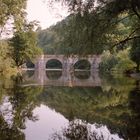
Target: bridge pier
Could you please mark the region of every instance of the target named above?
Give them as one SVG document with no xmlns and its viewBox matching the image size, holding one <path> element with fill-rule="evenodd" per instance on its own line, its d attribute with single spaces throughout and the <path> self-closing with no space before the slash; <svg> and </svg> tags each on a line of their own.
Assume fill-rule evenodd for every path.
<svg viewBox="0 0 140 140">
<path fill-rule="evenodd" d="M 44 58 L 43 54 L 40 58 L 39 57 L 35 66 L 35 78 L 39 79 L 38 80 L 37 82 L 41 85 L 44 85 L 44 80 L 46 79 L 44 79 L 46 76 L 46 70 L 45 72 L 46 67 L 44 59 Z"/>
</svg>

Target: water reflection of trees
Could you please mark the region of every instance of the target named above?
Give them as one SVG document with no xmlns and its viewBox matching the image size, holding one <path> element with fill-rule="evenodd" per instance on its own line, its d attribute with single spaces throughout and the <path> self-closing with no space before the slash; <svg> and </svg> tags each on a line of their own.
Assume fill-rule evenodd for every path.
<svg viewBox="0 0 140 140">
<path fill-rule="evenodd" d="M 136 87 L 132 90 L 130 91 L 129 98 L 129 106 L 132 112 L 132 117 L 130 118 L 129 119 L 127 123 L 127 128 L 128 126 L 127 133 L 129 139 L 139 140 L 140 138 L 140 81 L 137 81 L 136 83 Z"/>
<path fill-rule="evenodd" d="M 125 116 L 131 116 L 131 112 L 127 105 L 128 105 L 128 97 L 127 99 L 128 94 L 123 94 L 113 91 L 112 89 L 107 92 L 103 92 L 101 88 L 97 87 L 98 88 L 88 88 L 90 89 L 84 88 L 60 88 L 62 89 L 56 88 L 58 89 L 52 88 L 47 88 L 46 92 L 41 96 L 43 103 L 54 109 L 62 114 L 70 120 L 73 120 L 75 117 L 79 119 L 85 120 L 91 123 L 95 123 L 94 122 L 107 125 L 111 130 L 113 132 L 117 132 L 122 130 L 125 126 Z"/>
<path fill-rule="evenodd" d="M 63 128 L 59 131 L 55 132 L 52 134 L 50 139 L 49 140 L 79 140 L 124 140 L 117 135 L 119 134 L 111 134 L 107 127 L 102 125 L 96 124 L 97 123 L 93 124 L 87 123 L 86 121 L 77 119 L 73 119 L 75 120 L 70 121 L 67 126 Z"/>
<path fill-rule="evenodd" d="M 134 87 L 134 81 L 129 79 L 123 79 L 120 77 L 117 79 L 113 79 L 109 78 L 109 80 L 103 79 L 102 87 L 89 88 L 73 87 L 74 88 L 66 87 L 47 87 L 43 89 L 42 87 L 20 87 L 10 81 L 0 83 L 1 92 L 0 97 L 0 104 L 1 106 L 3 97 L 7 96 L 9 97 L 9 101 L 12 105 L 14 115 L 12 128 L 8 126 L 1 113 L 0 114 L 0 138 L 5 139 L 3 140 L 10 138 L 10 140 L 24 140 L 25 137 L 21 129 L 25 129 L 25 124 L 27 119 L 34 121 L 36 121 L 36 116 L 33 116 L 33 109 L 37 106 L 43 103 L 50 107 L 54 109 L 58 112 L 64 115 L 71 122 L 75 118 L 83 120 L 90 123 L 95 123 L 107 125 L 111 132 L 112 133 L 118 133 L 122 137 L 126 139 L 139 139 L 140 133 L 140 112 L 139 114 L 140 106 L 139 102 L 140 100 L 140 93 L 139 86 Z"/>
<path fill-rule="evenodd" d="M 36 116 L 33 116 L 33 109 L 38 105 L 37 96 L 41 93 L 42 89 L 41 87 L 20 87 L 15 84 L 15 81 L 12 80 L 8 82 L 11 83 L 6 89 L 5 86 L 2 86 L 1 85 L 1 90 L 4 92 L 1 92 L 0 105 L 0 139 L 3 140 L 25 140 L 25 136 L 23 132 L 22 133 L 22 129 L 25 129 L 26 126 L 25 125 L 27 119 L 34 121 L 38 120 Z M 3 109 L 1 108 L 5 105 L 6 107 L 6 104 L 10 104 L 12 105 L 6 108 L 7 109 Z M 6 102 L 4 102 L 4 98 L 5 98 L 8 97 L 8 101 Z M 10 121 L 11 124 L 10 124 L 6 121 Z M 5 88 L 3 90 L 3 87 Z M 12 116 L 12 117 L 10 116 L 11 114 Z M 7 120 L 5 119 L 6 117 L 7 119 Z M 6 115 L 7 113 L 7 117 Z M 9 109 L 10 108 L 12 109 Z"/>
<path fill-rule="evenodd" d="M 60 87 L 54 88 L 47 88 L 44 92 L 40 97 L 43 103 L 59 112 L 64 115 L 64 116 L 70 120 L 73 120 L 75 117 L 79 119 L 89 121 L 87 122 L 93 123 L 95 122 L 101 124 L 107 125 L 111 132 L 114 133 L 118 133 L 121 137 L 125 138 L 130 137 L 128 138 L 132 137 L 128 135 L 128 131 L 132 131 L 132 130 L 128 125 L 130 118 L 134 118 L 134 114 L 135 114 L 129 104 L 130 104 L 131 100 L 130 101 L 129 95 L 131 95 L 131 91 L 134 87 L 134 80 L 131 81 L 131 80 L 127 78 L 125 79 L 118 77 L 118 79 L 111 79 L 108 81 L 104 79 L 104 83 L 102 83 L 102 87 L 90 88 L 83 88 L 79 87 L 67 88 L 63 87 L 59 88 Z M 139 119 L 137 123 L 140 122 L 140 120 Z M 136 136 L 139 136 L 138 132 Z"/>
<path fill-rule="evenodd" d="M 25 128 L 25 123 L 26 119 L 33 120 L 31 121 L 35 121 L 37 120 L 36 116 L 33 116 L 33 112 L 32 112 L 34 108 L 38 105 L 40 104 L 37 104 L 37 97 L 39 93 L 40 95 L 42 88 L 38 87 L 16 87 L 16 88 L 13 95 L 10 99 L 11 102 L 13 106 L 13 110 L 15 110 L 14 116 L 15 114 L 14 121 L 14 126 L 15 124 L 18 128 L 23 129 Z"/>
<path fill-rule="evenodd" d="M 5 121 L 4 121 L 2 116 L 0 114 L 0 139 L 3 140 L 25 140 L 25 136 L 23 132 L 21 131 L 15 126 L 13 125 L 10 129 L 9 127 Z"/>
<path fill-rule="evenodd" d="M 98 135 L 96 131 L 90 129 L 92 128 L 84 121 L 78 120 L 72 120 L 74 121 L 70 121 L 68 127 L 63 128 L 61 132 L 56 132 L 53 134 L 52 135 L 50 139 L 48 140 L 104 140 L 104 138 L 102 134 L 100 135 Z"/>
</svg>

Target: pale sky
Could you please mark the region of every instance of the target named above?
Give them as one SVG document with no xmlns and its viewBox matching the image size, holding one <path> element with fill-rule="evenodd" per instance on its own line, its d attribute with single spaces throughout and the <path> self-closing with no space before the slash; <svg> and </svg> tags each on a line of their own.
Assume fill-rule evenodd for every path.
<svg viewBox="0 0 140 140">
<path fill-rule="evenodd" d="M 68 14 L 68 8 L 60 3 L 58 3 L 58 2 L 52 5 L 49 1 L 50 0 L 28 0 L 27 7 L 27 15 L 28 13 L 27 17 L 29 21 L 31 21 L 35 20 L 39 21 L 42 28 L 43 29 L 44 29 L 54 24 L 59 21 L 60 21 L 65 18 Z"/>
</svg>

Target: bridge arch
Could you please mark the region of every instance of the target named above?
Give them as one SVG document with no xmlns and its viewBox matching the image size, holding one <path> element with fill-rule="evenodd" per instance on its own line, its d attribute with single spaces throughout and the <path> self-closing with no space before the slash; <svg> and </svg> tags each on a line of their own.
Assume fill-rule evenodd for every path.
<svg viewBox="0 0 140 140">
<path fill-rule="evenodd" d="M 73 65 L 74 69 L 77 70 L 90 70 L 91 68 L 91 63 L 86 59 L 79 59 L 81 60 L 77 60 Z"/>
<path fill-rule="evenodd" d="M 57 59 L 52 58 L 54 59 L 50 59 L 46 61 L 46 67 L 45 65 L 46 69 L 62 69 L 62 65 L 63 65 L 61 61 L 56 58 Z"/>
<path fill-rule="evenodd" d="M 34 62 L 33 62 L 29 60 L 27 62 L 26 60 L 26 65 L 27 69 L 35 69 L 35 65 Z"/>
</svg>

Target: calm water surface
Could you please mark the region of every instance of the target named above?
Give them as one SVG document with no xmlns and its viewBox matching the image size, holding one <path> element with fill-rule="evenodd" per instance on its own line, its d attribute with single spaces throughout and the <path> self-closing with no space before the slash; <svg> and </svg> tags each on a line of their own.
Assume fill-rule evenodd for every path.
<svg viewBox="0 0 140 140">
<path fill-rule="evenodd" d="M 140 82 L 130 78 L 121 75 L 101 74 L 92 74 L 89 72 L 80 71 L 82 72 L 76 72 L 68 77 L 63 77 L 61 71 L 47 71 L 45 80 L 38 82 L 40 80 L 35 75 L 34 71 L 30 71 L 28 72 L 24 72 L 23 77 L 14 77 L 11 79 L 0 78 L 0 140 L 139 140 L 140 138 Z"/>
</svg>

